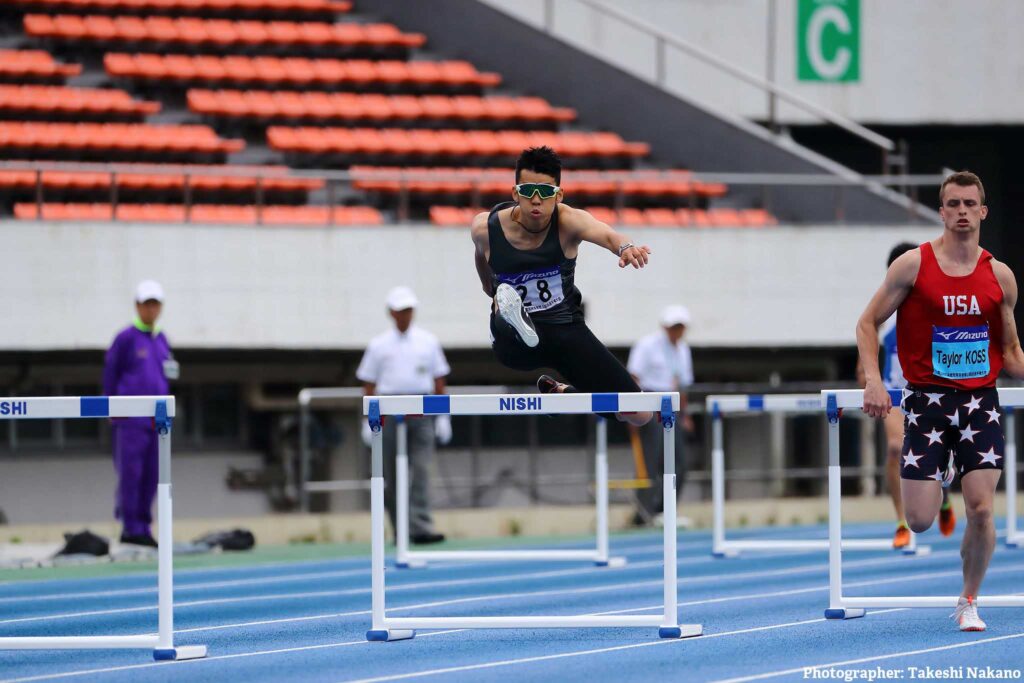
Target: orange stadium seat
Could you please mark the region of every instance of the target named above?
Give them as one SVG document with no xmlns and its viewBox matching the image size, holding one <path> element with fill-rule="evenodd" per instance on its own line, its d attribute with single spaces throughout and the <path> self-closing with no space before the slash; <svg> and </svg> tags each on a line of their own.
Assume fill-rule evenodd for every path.
<svg viewBox="0 0 1024 683">
<path fill-rule="evenodd" d="M 391 24 L 361 24 L 351 23 L 235 21 L 218 19 L 172 18 L 158 16 L 136 17 L 121 17 L 57 15 L 53 17 L 29 14 L 24 17 L 24 27 L 27 34 L 34 37 L 76 42 L 140 44 L 154 42 L 169 45 L 188 45 L 196 47 L 217 47 L 234 50 L 262 47 L 295 51 L 321 48 L 333 51 L 367 49 L 374 53 L 399 48 L 404 55 L 408 49 L 422 46 L 425 42 L 424 35 L 403 33 Z"/>
<path fill-rule="evenodd" d="M 343 0 L 9 0 L 12 6 L 21 10 L 50 12 L 139 14 L 148 15 L 160 14 L 210 16 L 228 15 L 233 16 L 330 18 L 337 14 L 350 12 L 353 3 Z"/>
<path fill-rule="evenodd" d="M 62 118 L 102 118 L 109 119 L 126 118 L 138 120 L 149 114 L 158 112 L 161 107 L 159 103 L 133 100 L 128 93 L 120 90 L 110 90 L 39 85 L 0 85 L 0 116 L 35 119 Z"/>
<path fill-rule="evenodd" d="M 558 133 L 539 131 L 510 131 L 395 129 L 355 128 L 351 129 L 325 128 L 300 128 L 291 130 L 278 126 L 272 126 L 267 129 L 267 140 L 270 146 L 283 152 L 308 155 L 354 157 L 350 163 L 356 163 L 357 157 L 379 155 L 394 158 L 408 154 L 418 159 L 451 162 L 458 160 L 474 160 L 515 155 L 526 147 L 534 145 L 550 145 L 571 162 L 589 158 L 617 165 L 628 165 L 636 153 L 615 134 L 574 133 Z M 301 144 L 295 137 L 300 135 Z"/>
<path fill-rule="evenodd" d="M 556 125 L 566 119 L 563 110 L 557 110 L 539 98 L 484 98 L 477 96 L 452 97 L 309 92 L 209 90 L 192 89 L 187 92 L 188 106 L 193 112 L 209 116 L 234 118 L 339 120 L 351 122 L 366 121 L 377 123 L 393 122 L 414 125 L 442 124 L 455 122 L 490 123 L 498 122 L 509 125 Z"/>
<path fill-rule="evenodd" d="M 61 64 L 55 61 L 52 55 L 46 51 L 28 50 L 0 50 L 0 81 L 24 83 L 31 82 L 54 83 L 63 83 L 66 78 L 80 74 L 82 70 L 81 65 L 71 64 Z"/>
<path fill-rule="evenodd" d="M 336 206 L 333 211 L 324 206 L 273 206 L 195 205 L 189 208 L 176 204 L 118 204 L 115 210 L 112 204 L 78 204 L 44 203 L 39 217 L 37 204 L 26 202 L 14 204 L 14 216 L 20 220 L 39 220 L 108 221 L 114 219 L 132 222 L 147 222 L 232 224 L 307 225 L 374 226 L 383 224 L 383 217 L 377 209 L 364 206 Z"/>
<path fill-rule="evenodd" d="M 354 189 L 394 197 L 405 189 L 412 201 L 417 202 L 462 204 L 472 197 L 490 203 L 509 197 L 512 183 L 510 170 L 506 168 L 391 166 L 374 166 L 359 164 L 350 167 Z M 564 173 L 561 185 L 568 203 L 578 206 L 615 205 L 621 202 L 625 205 L 670 206 L 689 205 L 695 196 L 706 202 L 701 183 L 691 181 L 689 171 L 621 171 L 571 170 Z M 745 224 L 753 224 L 768 220 L 759 214 L 752 214 Z M 649 191 L 647 183 L 660 183 L 656 194 Z M 396 176 L 400 173 L 405 174 L 405 179 Z M 669 224 L 663 216 L 659 221 Z"/>
<path fill-rule="evenodd" d="M 98 123 L 50 123 L 0 122 L 0 153 L 17 158 L 51 158 L 55 155 L 62 159 L 68 154 L 108 160 L 118 152 L 128 153 L 128 160 L 137 160 L 137 156 L 144 153 L 148 156 L 170 156 L 188 159 L 195 156 L 221 158 L 244 147 L 243 141 L 220 139 L 211 128 L 203 126 L 160 126 L 140 124 Z"/>
<path fill-rule="evenodd" d="M 87 171 L 44 171 L 38 174 L 32 171 L 0 171 L 0 195 L 21 198 L 33 197 L 39 182 L 45 199 L 109 199 L 112 182 L 116 182 L 119 198 L 126 201 L 152 201 L 159 198 L 183 200 L 186 182 L 194 202 L 225 201 L 250 203 L 256 200 L 257 185 L 261 187 L 265 201 L 283 203 L 306 202 L 309 192 L 325 188 L 325 180 L 316 178 L 283 177 L 288 167 L 276 166 L 232 166 L 176 165 L 168 169 L 168 173 L 156 173 L 153 164 L 145 164 L 145 170 L 120 170 L 114 177 L 110 172 Z M 268 174 L 259 178 L 253 175 L 232 175 L 231 170 L 262 171 Z"/>
<path fill-rule="evenodd" d="M 310 59 L 302 57 L 248 56 L 217 57 L 210 56 L 140 54 L 131 55 L 113 52 L 104 55 L 104 66 L 109 76 L 127 80 L 158 81 L 164 84 L 172 83 L 206 85 L 243 85 L 253 87 L 321 87 L 375 90 L 387 89 L 421 93 L 478 91 L 499 84 L 501 79 L 494 74 L 480 73 L 468 63 L 460 62 L 455 71 L 458 77 L 442 78 L 443 62 L 416 62 L 324 59 Z M 571 110 L 553 109 L 554 116 L 562 120 Z"/>
</svg>

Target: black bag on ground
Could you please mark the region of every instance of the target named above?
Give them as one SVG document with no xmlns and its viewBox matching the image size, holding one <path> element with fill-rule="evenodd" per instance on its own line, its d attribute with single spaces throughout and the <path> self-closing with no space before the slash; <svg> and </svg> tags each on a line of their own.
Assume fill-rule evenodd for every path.
<svg viewBox="0 0 1024 683">
<path fill-rule="evenodd" d="M 109 555 L 109 543 L 107 539 L 97 535 L 87 530 L 76 533 L 64 533 L 65 546 L 55 554 L 58 555 L 69 555 L 84 554 L 96 556 Z"/>
<path fill-rule="evenodd" d="M 248 550 L 254 547 L 255 543 L 255 538 L 251 531 L 244 529 L 235 529 L 227 531 L 218 531 L 212 532 L 198 538 L 194 539 L 193 543 L 198 544 L 204 544 L 213 547 L 219 547 L 223 550 L 228 551 L 237 551 Z"/>
</svg>

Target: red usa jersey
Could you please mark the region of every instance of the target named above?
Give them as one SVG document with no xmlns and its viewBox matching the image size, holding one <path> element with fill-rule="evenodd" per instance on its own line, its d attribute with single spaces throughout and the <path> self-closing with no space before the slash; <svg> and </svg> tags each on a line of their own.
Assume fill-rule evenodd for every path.
<svg viewBox="0 0 1024 683">
<path fill-rule="evenodd" d="M 897 346 L 899 361 L 907 382 L 914 386 L 936 385 L 966 390 L 993 386 L 1002 367 L 1002 289 L 992 269 L 992 255 L 983 249 L 973 272 L 964 276 L 949 276 L 941 270 L 931 244 L 927 242 L 920 246 L 921 262 L 916 280 L 910 292 L 897 311 Z"/>
</svg>

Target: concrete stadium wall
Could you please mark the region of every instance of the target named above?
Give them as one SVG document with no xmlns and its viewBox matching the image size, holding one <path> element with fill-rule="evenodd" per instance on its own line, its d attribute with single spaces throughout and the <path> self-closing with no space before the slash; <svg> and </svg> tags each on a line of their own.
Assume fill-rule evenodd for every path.
<svg viewBox="0 0 1024 683">
<path fill-rule="evenodd" d="M 144 277 L 160 280 L 168 293 L 162 324 L 177 348 L 362 349 L 373 335 L 389 327 L 383 298 L 390 287 L 403 283 L 415 288 L 422 302 L 417 320 L 450 348 L 487 348 L 489 302 L 482 293 L 472 261 L 473 248 L 467 230 L 411 225 L 341 229 L 103 224 L 0 222 L 0 272 L 4 273 L 0 307 L 0 350 L 106 349 L 116 331 L 131 321 L 134 285 Z M 685 303 L 694 312 L 690 340 L 696 346 L 851 346 L 856 318 L 883 276 L 885 255 L 897 241 L 925 241 L 939 232 L 927 227 L 802 226 L 767 229 L 627 229 L 630 239 L 653 248 L 651 264 L 644 271 L 620 270 L 613 255 L 586 243 L 581 250 L 576 280 L 585 297 L 589 324 L 609 345 L 627 345 L 655 327 L 660 309 L 671 302 Z"/>
<path fill-rule="evenodd" d="M 854 84 L 812 83 L 797 81 L 796 0 L 776 0 L 774 80 L 781 86 L 858 122 L 882 124 L 1016 124 L 1024 120 L 1024 93 L 1017 84 L 1024 65 L 1024 49 L 1017 30 L 1024 22 L 1024 3 L 997 0 L 860 0 L 860 81 Z M 699 46 L 737 66 L 761 76 L 768 76 L 767 58 L 769 3 L 763 0 L 629 0 L 629 13 Z M 642 78 L 652 79 L 656 69 L 652 40 L 638 31 L 602 18 L 575 0 L 557 0 L 553 3 L 556 34 L 591 54 L 595 54 Z M 691 58 L 670 49 L 667 70 L 669 88 L 706 105 L 735 115 L 758 120 L 767 118 L 767 97 L 760 91 L 727 77 Z M 543 26 L 545 0 L 478 0 L 537 26 Z M 787 105 L 780 106 L 781 121 L 800 123 L 815 121 Z"/>
</svg>

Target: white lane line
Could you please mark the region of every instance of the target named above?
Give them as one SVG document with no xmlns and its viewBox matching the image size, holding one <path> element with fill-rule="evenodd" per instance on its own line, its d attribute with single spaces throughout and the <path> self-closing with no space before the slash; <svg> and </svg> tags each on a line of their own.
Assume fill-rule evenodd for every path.
<svg viewBox="0 0 1024 683">
<path fill-rule="evenodd" d="M 175 593 L 190 590 L 256 585 L 280 582 L 285 583 L 306 579 L 331 578 L 357 575 L 362 573 L 369 577 L 371 569 L 367 566 L 362 568 L 309 573 L 287 574 L 203 583 L 191 583 L 175 582 Z M 92 591 L 73 593 L 29 594 L 0 597 L 0 604 L 21 602 L 34 602 L 40 600 L 69 600 L 81 598 L 98 598 L 135 595 L 156 594 L 158 588 L 154 585 L 136 588 Z M 507 567 L 507 563 L 499 561 L 443 563 L 444 569 L 451 569 L 471 567 L 475 568 L 498 564 Z M 637 546 L 638 554 L 654 554 L 662 552 L 662 544 Z M 651 562 L 632 564 L 639 567 L 650 566 Z M 587 567 L 591 570 L 607 571 L 606 568 Z M 155 573 L 150 575 L 154 583 L 156 579 Z M 181 572 L 175 571 L 176 579 Z"/>
<path fill-rule="evenodd" d="M 979 645 L 1024 637 L 1024 632 L 1013 634 L 981 639 L 941 646 L 865 657 L 861 658 L 820 664 L 809 664 L 805 666 L 748 676 L 724 679 L 720 679 L 712 683 L 740 683 L 749 681 L 762 680 L 795 673 L 801 673 L 807 678 L 806 672 L 813 670 L 852 665 L 929 653 L 976 646 Z"/>
<path fill-rule="evenodd" d="M 176 594 L 188 591 L 260 585 L 272 583 L 284 583 L 301 581 L 338 578 L 363 574 L 369 575 L 369 567 L 356 569 L 322 572 L 308 573 L 197 583 L 184 583 L 176 582 L 174 588 Z M 0 605 L 18 602 L 35 602 L 43 600 L 71 600 L 85 598 L 101 598 L 136 595 L 157 594 L 157 586 L 150 587 L 74 593 L 61 593 L 0 597 Z"/>
<path fill-rule="evenodd" d="M 606 568 L 586 567 L 524 574 L 494 575 L 484 577 L 392 585 L 387 588 L 389 593 L 422 589 L 434 590 L 446 587 L 474 585 L 482 585 L 516 579 L 544 579 L 568 576 L 577 576 L 582 573 L 612 576 Z M 277 600 L 295 600 L 358 595 L 370 593 L 370 588 L 354 588 L 332 591 L 301 592 L 195 600 L 175 603 L 175 609 L 212 605 Z M 0 625 L 23 623 L 34 623 L 45 621 L 155 611 L 157 605 L 146 605 L 134 607 L 117 608 L 15 618 L 0 620 Z M 887 556 L 883 558 L 847 563 L 847 566 L 865 566 L 905 561 L 903 556 Z M 687 566 L 721 562 L 717 559 L 707 557 L 680 561 L 680 565 Z M 631 569 L 643 569 L 663 566 L 661 559 L 628 565 Z M 709 577 L 682 578 L 686 585 Z M 958 551 L 951 550 L 926 556 L 932 558 L 946 554 L 958 554 Z M 780 575 L 793 570 L 773 570 Z M 712 577 L 719 581 L 731 575 Z"/>
<path fill-rule="evenodd" d="M 219 661 L 256 656 L 290 653 L 369 644 L 366 639 L 355 641 L 348 641 L 313 645 L 254 652 L 212 656 L 200 659 L 169 661 L 86 670 L 2 680 L 0 683 L 27 683 L 31 681 L 51 680 L 86 675 L 135 670 L 156 667 L 186 665 L 214 661 Z M 416 638 L 443 635 L 458 632 L 465 629 L 456 629 L 421 634 L 417 634 Z"/>
<path fill-rule="evenodd" d="M 228 658 L 269 655 L 329 647 L 349 645 L 365 644 L 365 641 L 349 641 L 349 642 L 291 648 L 209 657 L 205 659 L 143 664 L 92 670 L 75 671 L 2 681 L 0 683 L 25 683 L 29 681 L 48 680 L 100 673 L 104 673 L 178 664 L 193 664 L 206 661 L 216 661 Z M 756 627 L 734 631 L 709 634 L 702 636 L 700 640 L 819 622 L 825 622 L 823 618 L 785 624 Z M 687 642 L 689 641 L 661 640 L 653 642 L 608 648 L 597 650 L 546 656 L 546 658 L 557 658 L 675 642 Z M 857 584 L 861 586 L 876 583 L 889 583 L 917 580 L 921 576 L 916 574 L 869 582 L 861 582 Z M 661 605 L 595 613 L 601 615 L 662 609 Z M 680 607 L 714 603 L 723 600 L 717 597 L 705 600 L 679 603 Z M 752 594 L 754 595 L 737 596 L 733 599 L 750 600 L 774 596 L 774 594 Z M 449 630 L 417 634 L 417 637 L 423 637 L 458 632 L 466 629 Z M 905 607 L 896 609 L 873 610 L 872 614 L 882 614 L 892 612 L 904 611 Z M 388 611 L 416 609 L 421 605 L 413 605 Z M 403 674 L 398 677 L 413 677 L 427 674 L 417 672 L 412 674 Z M 490 663 L 482 665 L 474 665 L 475 668 L 485 668 L 496 664 Z M 999 568 L 1010 570 L 1017 570 L 1021 567 Z M 507 664 L 518 663 L 518 660 L 508 660 Z M 810 590 L 828 590 L 826 586 Z M 352 614 L 346 613 L 339 616 L 355 616 Z M 368 610 L 361 613 L 363 615 L 370 614 Z M 480 599 L 488 599 L 488 596 L 480 596 Z M 930 571 L 926 576 L 935 576 Z M 954 575 L 958 572 L 946 572 Z"/>
<path fill-rule="evenodd" d="M 538 597 L 548 595 L 566 595 L 618 590 L 624 587 L 660 587 L 664 581 L 658 579 L 639 582 L 633 582 L 578 589 L 561 589 L 474 596 L 402 606 L 388 606 L 387 612 L 404 611 L 475 602 Z M 227 629 L 368 615 L 371 610 L 359 610 L 346 612 L 256 621 L 181 629 L 176 629 L 175 633 L 192 633 Z M 749 599 L 774 597 L 791 594 L 827 590 L 827 584 L 813 588 L 771 593 L 762 593 L 720 598 L 715 598 L 677 603 L 681 607 Z M 746 571 L 740 575 L 696 577 L 686 580 L 686 585 L 713 583 L 720 584 L 726 579 L 739 578 L 745 579 L 762 578 L 795 573 L 791 570 Z M 664 609 L 661 604 L 652 606 L 605 612 L 599 614 L 615 614 Z M 874 581 L 856 583 L 848 583 L 847 586 L 858 586 L 875 585 Z M 862 564 L 881 564 L 888 560 L 864 560 Z M 929 570 L 924 576 L 930 577 L 943 575 Z M 922 574 L 908 575 L 905 579 L 920 578 Z M 882 579 L 878 583 L 892 583 L 893 579 Z M 955 575 L 957 571 L 948 571 L 948 575 Z M 826 567 L 813 569 L 824 570 Z"/>
<path fill-rule="evenodd" d="M 483 669 L 575 657 L 670 644 L 681 644 L 698 643 L 711 639 L 779 629 L 796 627 L 825 621 L 824 617 L 808 620 L 756 627 L 704 635 L 695 639 L 664 639 L 656 641 L 547 655 L 452 667 L 361 679 L 351 679 L 343 683 L 374 683 Z M 875 614 L 897 611 L 902 609 L 876 611 Z"/>
</svg>

